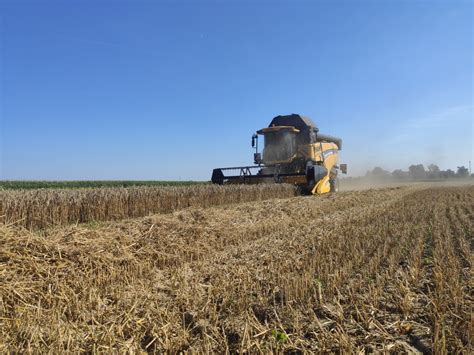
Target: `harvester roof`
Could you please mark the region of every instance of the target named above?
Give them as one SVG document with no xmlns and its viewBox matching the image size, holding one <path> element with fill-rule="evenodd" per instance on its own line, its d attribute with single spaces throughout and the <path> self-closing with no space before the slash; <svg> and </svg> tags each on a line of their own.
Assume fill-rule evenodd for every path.
<svg viewBox="0 0 474 355">
<path fill-rule="evenodd" d="M 302 132 L 314 131 L 317 135 L 316 141 L 321 142 L 321 141 L 332 142 L 337 145 L 339 150 L 343 149 L 342 148 L 342 139 L 332 136 L 319 133 L 319 130 L 316 125 L 311 118 L 297 114 L 292 114 L 288 115 L 281 115 L 274 117 L 269 126 L 270 127 L 287 126 L 291 126 L 298 130 Z M 262 130 L 258 132 L 264 132 Z"/>
<path fill-rule="evenodd" d="M 281 115 L 274 117 L 269 126 L 269 127 L 276 126 L 292 126 L 301 131 L 308 129 L 314 129 L 317 133 L 318 129 L 316 125 L 309 117 L 296 114 L 292 114 L 290 115 Z"/>
</svg>

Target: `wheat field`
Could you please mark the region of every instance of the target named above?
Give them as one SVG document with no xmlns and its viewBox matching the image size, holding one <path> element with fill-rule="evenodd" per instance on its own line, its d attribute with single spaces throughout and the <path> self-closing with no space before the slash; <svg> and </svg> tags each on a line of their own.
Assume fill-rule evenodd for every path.
<svg viewBox="0 0 474 355">
<path fill-rule="evenodd" d="M 150 215 L 120 220 L 26 229 L 36 224 L 8 222 L 0 228 L 0 352 L 246 352 L 257 353 L 280 352 L 399 352 L 472 353 L 473 257 L 474 186 L 436 188 L 419 185 L 332 194 L 323 196 L 293 197 L 284 189 L 285 197 L 249 202 L 243 197 L 214 197 L 220 206 L 213 206 L 208 200 L 182 204 L 188 208 L 164 208 L 172 213 Z M 113 219 L 135 216 L 122 212 Z M 75 222 L 77 217 L 60 222 Z M 9 219 L 23 218 L 21 213 Z"/>
<path fill-rule="evenodd" d="M 190 207 L 206 207 L 239 202 L 258 201 L 275 197 L 290 197 L 296 195 L 296 190 L 293 186 L 285 184 L 253 185 L 233 185 L 223 186 L 203 184 L 187 186 L 147 186 L 119 188 L 47 189 L 25 190 L 0 190 L 0 223 L 19 225 L 32 229 L 42 228 L 54 225 L 60 225 L 98 221 L 103 221 L 145 216 L 154 213 L 166 213 Z"/>
</svg>

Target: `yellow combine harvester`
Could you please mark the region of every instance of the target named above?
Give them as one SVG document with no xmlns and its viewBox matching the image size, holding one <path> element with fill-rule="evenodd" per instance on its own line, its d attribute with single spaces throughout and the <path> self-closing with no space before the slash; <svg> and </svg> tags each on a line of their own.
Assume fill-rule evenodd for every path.
<svg viewBox="0 0 474 355">
<path fill-rule="evenodd" d="M 228 168 L 218 168 L 213 170 L 212 182 L 216 184 L 233 183 L 288 183 L 297 185 L 303 193 L 314 194 L 319 194 L 338 191 L 338 169 L 343 173 L 347 173 L 347 164 L 337 165 L 339 152 L 342 147 L 342 139 L 319 133 L 319 129 L 310 118 L 296 114 L 274 117 L 269 126 L 258 131 L 252 137 L 252 145 L 255 149 L 254 161 L 257 166 L 234 167 Z M 261 155 L 258 151 L 258 135 L 264 135 L 264 148 Z"/>
</svg>

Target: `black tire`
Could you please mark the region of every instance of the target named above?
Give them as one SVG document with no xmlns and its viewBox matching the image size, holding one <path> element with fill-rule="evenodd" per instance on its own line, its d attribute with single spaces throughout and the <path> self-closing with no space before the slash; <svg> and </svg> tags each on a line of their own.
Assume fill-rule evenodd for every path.
<svg viewBox="0 0 474 355">
<path fill-rule="evenodd" d="M 301 196 L 306 196 L 311 195 L 311 191 L 308 186 L 302 185 L 298 185 L 297 188 L 297 194 Z"/>
<path fill-rule="evenodd" d="M 329 181 L 330 183 L 330 192 L 335 193 L 337 193 L 339 190 L 339 178 L 338 180 L 337 176 L 333 176 L 335 177 L 331 177 Z"/>
</svg>

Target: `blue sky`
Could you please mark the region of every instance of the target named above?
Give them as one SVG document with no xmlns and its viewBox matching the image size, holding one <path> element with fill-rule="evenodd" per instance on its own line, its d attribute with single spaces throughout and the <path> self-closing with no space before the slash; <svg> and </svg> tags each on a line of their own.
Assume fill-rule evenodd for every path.
<svg viewBox="0 0 474 355">
<path fill-rule="evenodd" d="M 252 164 L 251 135 L 278 114 L 299 113 L 312 117 L 324 133 L 340 136 L 345 141 L 340 161 L 346 162 L 352 175 L 363 174 L 369 168 L 378 165 L 390 170 L 407 167 L 411 163 L 437 163 L 442 168 L 454 168 L 473 159 L 473 2 L 467 1 L 87 1 L 4 1 L 0 2 L 0 179 L 209 179 L 212 168 Z"/>
</svg>

